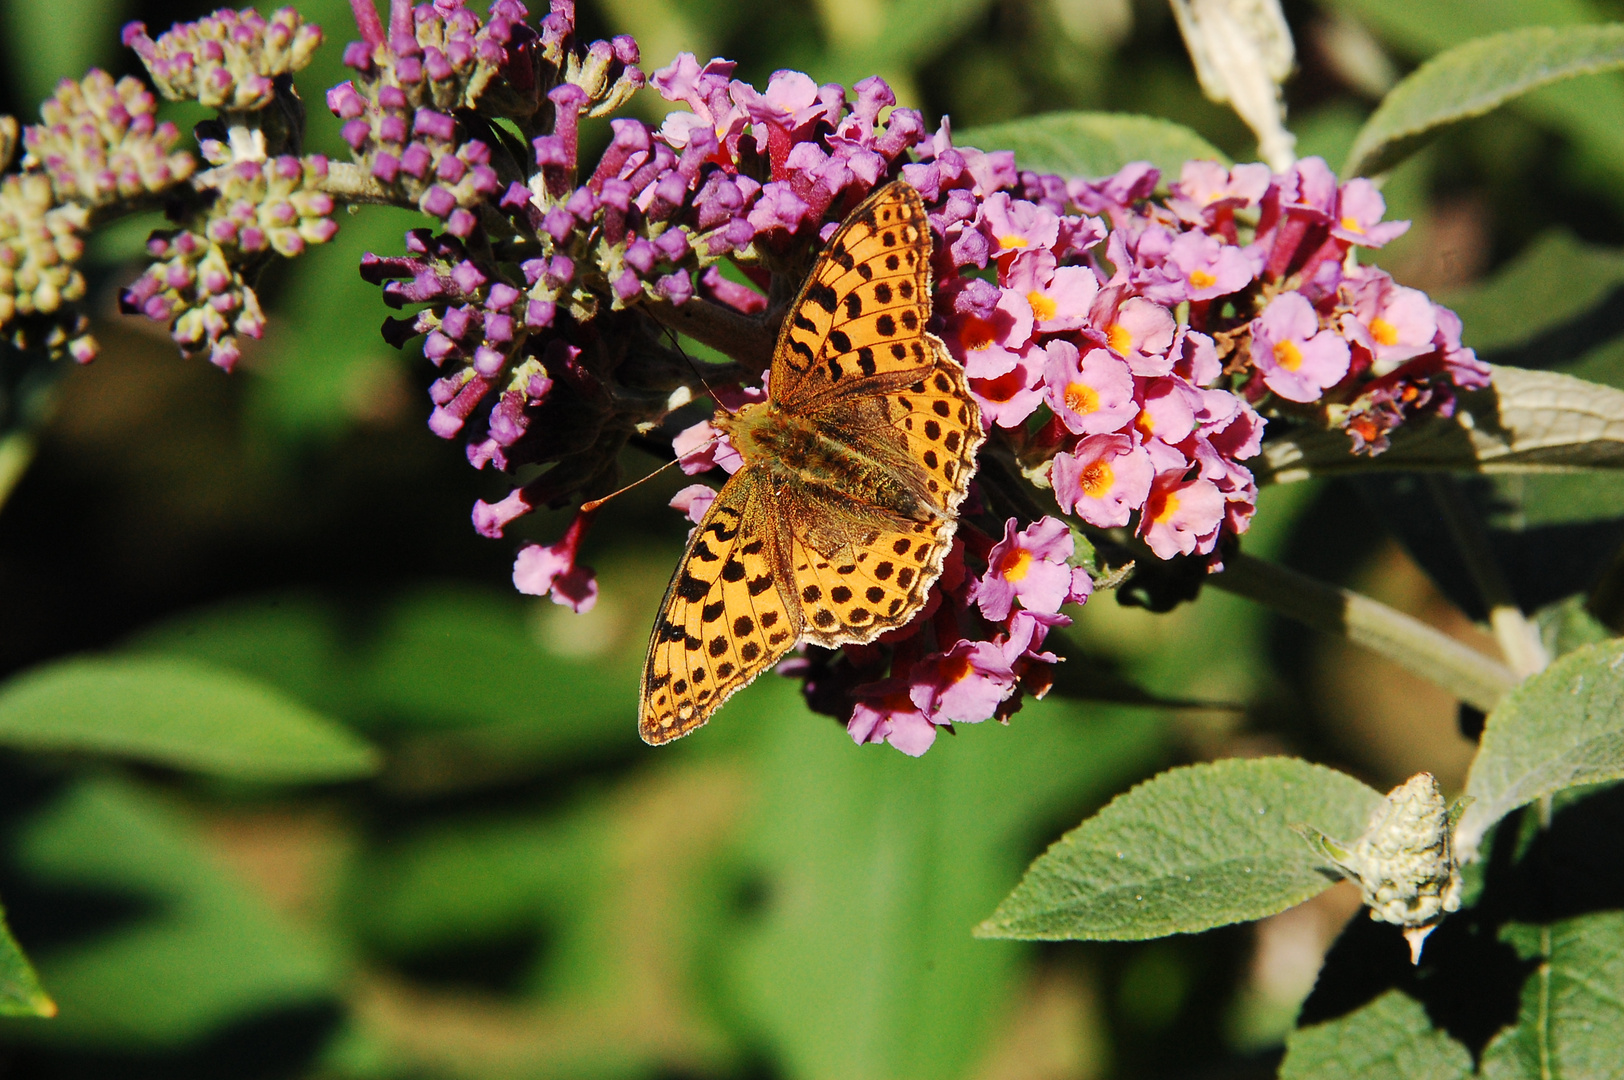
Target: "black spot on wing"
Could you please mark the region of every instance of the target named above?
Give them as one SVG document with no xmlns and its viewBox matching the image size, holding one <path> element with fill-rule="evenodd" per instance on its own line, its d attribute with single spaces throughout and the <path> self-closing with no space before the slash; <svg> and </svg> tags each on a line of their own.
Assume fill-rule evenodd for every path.
<svg viewBox="0 0 1624 1080">
<path fill-rule="evenodd" d="M 837 295 L 832 287 L 828 284 L 819 282 L 808 287 L 805 300 L 809 303 L 815 303 L 831 315 L 835 313 L 839 303 Z"/>
</svg>

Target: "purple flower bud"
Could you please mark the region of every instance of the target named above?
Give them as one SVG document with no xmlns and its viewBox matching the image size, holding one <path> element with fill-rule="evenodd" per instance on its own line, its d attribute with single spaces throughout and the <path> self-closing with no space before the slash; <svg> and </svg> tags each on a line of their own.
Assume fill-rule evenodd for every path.
<svg viewBox="0 0 1624 1080">
<path fill-rule="evenodd" d="M 451 279 L 465 294 L 472 295 L 490 279 L 471 262 L 463 261 L 453 268 L 451 272 Z"/>
<path fill-rule="evenodd" d="M 449 308 L 442 317 L 441 328 L 444 333 L 454 339 L 462 339 L 466 337 L 473 324 L 473 318 L 472 311 L 465 307 Z"/>
<path fill-rule="evenodd" d="M 565 205 L 567 210 L 583 223 L 590 221 L 596 213 L 598 202 L 591 191 L 585 187 L 580 187 L 572 194 Z"/>
<path fill-rule="evenodd" d="M 663 232 L 652 242 L 663 256 L 673 262 L 681 261 L 691 250 L 687 234 L 683 229 L 676 227 L 670 227 Z"/>
<path fill-rule="evenodd" d="M 347 44 L 342 55 L 342 62 L 346 66 L 363 73 L 369 72 L 372 67 L 372 48 L 363 42 L 356 41 Z"/>
<path fill-rule="evenodd" d="M 638 46 L 634 38 L 629 35 L 620 35 L 613 38 L 610 43 L 612 48 L 614 57 L 623 64 L 630 65 L 638 63 L 640 59 L 640 54 Z"/>
<path fill-rule="evenodd" d="M 417 83 L 422 81 L 424 76 L 423 64 L 420 58 L 413 56 L 406 56 L 398 59 L 394 67 L 394 71 L 397 78 L 406 83 Z"/>
<path fill-rule="evenodd" d="M 972 278 L 966 285 L 953 299 L 953 309 L 957 314 L 973 316 L 983 320 L 991 321 L 1002 293 L 998 287 L 985 280 Z"/>
<path fill-rule="evenodd" d="M 447 154 L 439 160 L 435 170 L 435 174 L 437 178 L 451 184 L 457 184 L 467 172 L 468 167 L 465 162 L 453 155 Z"/>
<path fill-rule="evenodd" d="M 432 162 L 431 152 L 421 143 L 413 143 L 405 148 L 400 159 L 400 170 L 416 179 L 421 179 L 425 177 Z"/>
<path fill-rule="evenodd" d="M 480 375 L 488 378 L 492 378 L 499 374 L 506 362 L 506 355 L 496 348 L 483 344 L 476 348 L 472 360 L 472 365 L 475 371 Z"/>
<path fill-rule="evenodd" d="M 359 151 L 369 138 L 371 133 L 370 125 L 363 119 L 353 119 L 344 124 L 341 130 L 341 136 L 348 145 L 354 150 Z"/>
<path fill-rule="evenodd" d="M 528 188 L 522 183 L 514 180 L 509 186 L 499 203 L 502 209 L 510 211 L 518 211 L 531 203 L 531 194 Z"/>
<path fill-rule="evenodd" d="M 378 137 L 380 141 L 391 144 L 404 144 L 408 138 L 408 127 L 406 119 L 398 115 L 389 114 L 381 118 L 378 125 Z"/>
<path fill-rule="evenodd" d="M 556 243 L 563 244 L 575 228 L 575 218 L 569 211 L 555 206 L 548 211 L 543 220 L 543 227 Z"/>
<path fill-rule="evenodd" d="M 361 116 L 365 110 L 365 102 L 356 90 L 352 82 L 347 81 L 328 90 L 326 99 L 329 109 L 341 119 L 350 120 Z"/>
<path fill-rule="evenodd" d="M 464 238 L 471 236 L 477 225 L 477 219 L 471 211 L 463 208 L 458 208 L 451 213 L 446 222 L 446 228 L 448 232 L 457 237 Z"/>
<path fill-rule="evenodd" d="M 552 258 L 548 271 L 549 278 L 561 286 L 570 282 L 574 278 L 575 268 L 573 260 L 564 255 L 557 255 Z"/>
<path fill-rule="evenodd" d="M 526 326 L 532 329 L 538 329 L 550 326 L 553 321 L 556 310 L 555 302 L 543 300 L 530 300 L 526 307 L 525 320 Z"/>
<path fill-rule="evenodd" d="M 424 346 L 424 353 L 426 357 L 437 365 L 446 358 L 457 354 L 459 350 L 455 342 L 439 331 L 434 331 L 427 336 Z M 437 404 L 445 403 L 436 399 Z M 434 386 L 440 386 L 438 381 Z"/>
<path fill-rule="evenodd" d="M 400 173 L 400 159 L 386 151 L 380 151 L 374 155 L 371 171 L 372 176 L 384 183 L 394 183 Z"/>
<path fill-rule="evenodd" d="M 455 121 L 450 115 L 428 108 L 419 108 L 414 115 L 413 129 L 415 133 L 447 141 L 451 141 L 455 133 Z"/>
<path fill-rule="evenodd" d="M 656 289 L 659 294 L 674 304 L 680 306 L 692 297 L 694 290 L 687 270 L 679 270 L 674 273 L 663 276 L 657 282 Z"/>
<path fill-rule="evenodd" d="M 637 271 L 638 275 L 645 275 L 650 272 L 661 254 L 654 244 L 643 238 L 637 238 L 628 245 L 624 256 L 627 264 Z"/>
<path fill-rule="evenodd" d="M 621 274 L 613 283 L 613 289 L 616 295 L 623 301 L 630 300 L 641 292 L 641 282 L 634 270 L 628 269 Z"/>
<path fill-rule="evenodd" d="M 420 201 L 420 207 L 425 213 L 444 219 L 457 207 L 456 197 L 448 190 L 438 185 L 434 185 L 427 190 Z"/>
<path fill-rule="evenodd" d="M 485 336 L 488 341 L 500 343 L 513 341 L 514 323 L 512 317 L 508 315 L 494 312 L 488 312 L 485 319 Z"/>
<path fill-rule="evenodd" d="M 397 87 L 390 85 L 383 85 L 378 92 L 378 101 L 380 106 L 387 110 L 405 110 L 409 105 L 408 100 L 404 92 Z"/>
<path fill-rule="evenodd" d="M 492 286 L 488 298 L 488 306 L 493 309 L 500 310 L 505 310 L 511 307 L 522 295 L 519 290 L 504 282 L 498 282 Z"/>
</svg>

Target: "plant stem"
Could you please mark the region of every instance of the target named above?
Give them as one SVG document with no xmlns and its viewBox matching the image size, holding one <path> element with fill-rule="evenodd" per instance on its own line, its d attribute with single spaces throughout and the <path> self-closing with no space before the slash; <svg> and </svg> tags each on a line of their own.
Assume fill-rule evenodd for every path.
<svg viewBox="0 0 1624 1080">
<path fill-rule="evenodd" d="M 0 508 L 4 507 L 10 496 L 33 460 L 37 447 L 37 441 L 32 431 L 18 429 L 0 439 Z"/>
<path fill-rule="evenodd" d="M 1538 631 L 1525 617 L 1493 552 L 1483 523 L 1453 477 L 1445 474 L 1427 474 L 1425 481 L 1488 611 L 1491 628 L 1508 665 L 1520 678 L 1536 674 L 1548 665 L 1549 659 Z"/>
<path fill-rule="evenodd" d="M 1511 669 L 1416 619 L 1364 595 L 1318 581 L 1290 569 L 1242 554 L 1225 558 L 1226 570 L 1209 578 L 1209 584 L 1247 598 L 1306 625 L 1366 647 L 1448 691 L 1469 705 L 1488 713 L 1519 681 Z"/>
</svg>

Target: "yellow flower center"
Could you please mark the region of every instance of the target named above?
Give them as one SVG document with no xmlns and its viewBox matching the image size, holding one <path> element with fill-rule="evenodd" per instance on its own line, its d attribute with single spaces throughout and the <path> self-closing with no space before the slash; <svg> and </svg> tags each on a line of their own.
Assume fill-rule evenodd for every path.
<svg viewBox="0 0 1624 1080">
<path fill-rule="evenodd" d="M 1189 275 L 1189 283 L 1198 289 L 1210 287 L 1216 283 L 1216 277 L 1204 269 L 1198 268 Z"/>
<path fill-rule="evenodd" d="M 1356 220 L 1350 217 L 1344 216 L 1339 223 L 1343 230 L 1362 235 L 1365 231 Z"/>
<path fill-rule="evenodd" d="M 1295 372 L 1299 369 L 1303 361 L 1302 352 L 1295 342 L 1287 340 L 1277 343 L 1273 348 L 1273 355 L 1276 362 L 1286 370 Z"/>
<path fill-rule="evenodd" d="M 1018 547 L 1002 555 L 1000 560 L 999 569 L 1002 575 L 1007 581 L 1014 582 L 1022 580 L 1027 575 L 1029 566 L 1032 561 L 1032 556 L 1030 552 Z"/>
<path fill-rule="evenodd" d="M 999 236 L 997 239 L 1001 249 L 1008 250 L 1024 247 L 1029 244 L 1029 239 L 1021 235 L 1012 233 Z"/>
<path fill-rule="evenodd" d="M 1068 408 L 1079 414 L 1087 414 L 1098 410 L 1100 406 L 1099 394 L 1094 388 L 1086 384 L 1074 382 L 1069 384 L 1065 390 L 1064 399 Z"/>
<path fill-rule="evenodd" d="M 973 673 L 973 668 L 970 659 L 966 657 L 951 658 L 944 664 L 943 672 L 947 677 L 947 683 L 954 684 L 962 681 Z"/>
<path fill-rule="evenodd" d="M 1396 343 L 1398 339 L 1398 329 L 1386 320 L 1379 317 L 1372 321 L 1370 328 L 1373 336 L 1379 345 L 1390 346 Z"/>
<path fill-rule="evenodd" d="M 1141 410 L 1134 422 L 1134 426 L 1147 437 L 1153 435 L 1155 425 L 1152 417 L 1148 410 Z"/>
<path fill-rule="evenodd" d="M 1109 347 L 1118 354 L 1125 357 L 1133 351 L 1133 340 L 1131 332 L 1119 323 L 1113 323 L 1107 332 L 1107 339 Z"/>
<path fill-rule="evenodd" d="M 1034 318 L 1040 322 L 1053 319 L 1058 309 L 1055 301 L 1038 291 L 1029 292 L 1026 298 L 1032 310 Z"/>
<path fill-rule="evenodd" d="M 1106 461 L 1100 460 L 1088 465 L 1080 474 L 1079 484 L 1084 494 L 1092 498 L 1100 498 L 1111 489 L 1114 483 L 1114 471 Z"/>
</svg>

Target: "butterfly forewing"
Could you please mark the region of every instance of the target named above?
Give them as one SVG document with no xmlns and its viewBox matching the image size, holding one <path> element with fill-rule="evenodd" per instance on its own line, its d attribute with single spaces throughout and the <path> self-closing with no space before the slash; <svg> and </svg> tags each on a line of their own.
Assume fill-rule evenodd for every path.
<svg viewBox="0 0 1624 1080">
<path fill-rule="evenodd" d="M 728 481 L 693 534 L 681 564 L 666 593 L 651 637 L 643 678 L 640 732 L 645 741 L 658 744 L 681 736 L 704 723 L 717 706 L 788 652 L 800 634 L 799 611 L 787 606 L 779 587 L 779 539 L 755 472 L 747 465 Z"/>
<path fill-rule="evenodd" d="M 796 409 L 837 387 L 855 391 L 865 376 L 931 365 L 932 351 L 924 329 L 931 310 L 930 237 L 923 203 L 912 188 L 898 181 L 879 190 L 855 210 L 828 243 L 781 331 L 773 367 L 772 394 L 786 408 Z"/>
</svg>

